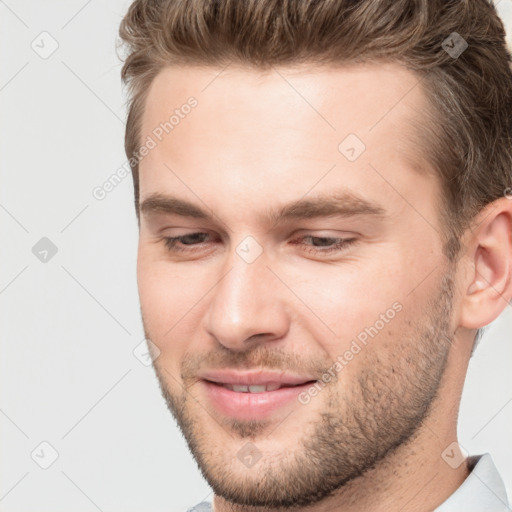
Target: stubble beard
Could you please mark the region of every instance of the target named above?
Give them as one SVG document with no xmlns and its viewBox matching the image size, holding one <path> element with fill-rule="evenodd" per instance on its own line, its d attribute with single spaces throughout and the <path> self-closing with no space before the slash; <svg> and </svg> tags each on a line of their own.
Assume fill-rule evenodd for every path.
<svg viewBox="0 0 512 512">
<path fill-rule="evenodd" d="M 166 371 L 155 361 L 154 366 L 163 396 L 171 413 L 174 417 L 202 474 L 217 496 L 236 505 L 281 509 L 312 505 L 337 493 L 347 484 L 381 463 L 400 447 L 414 439 L 432 408 L 443 376 L 453 334 L 450 329 L 453 288 L 453 270 L 443 276 L 438 293 L 427 305 L 428 311 L 423 320 L 412 324 L 407 334 L 395 335 L 392 340 L 387 340 L 387 352 L 378 349 L 379 335 L 357 357 L 365 357 L 361 369 L 347 385 L 340 376 L 341 386 L 327 386 L 316 400 L 325 400 L 324 411 L 312 410 L 312 418 L 305 422 L 304 435 L 295 441 L 293 453 L 276 453 L 274 457 L 264 457 L 249 471 L 243 471 L 236 458 L 238 447 L 249 438 L 257 445 L 259 435 L 268 430 L 270 421 L 236 421 L 232 419 L 214 420 L 215 412 L 206 413 L 206 404 L 198 405 L 190 392 L 166 377 Z M 215 439 L 215 432 L 222 428 L 229 431 L 231 435 L 222 433 L 222 440 Z M 228 445 L 234 440 L 238 441 L 236 450 Z M 284 420 L 277 428 L 287 429 Z M 171 392 L 167 380 L 173 384 L 175 391 Z"/>
</svg>

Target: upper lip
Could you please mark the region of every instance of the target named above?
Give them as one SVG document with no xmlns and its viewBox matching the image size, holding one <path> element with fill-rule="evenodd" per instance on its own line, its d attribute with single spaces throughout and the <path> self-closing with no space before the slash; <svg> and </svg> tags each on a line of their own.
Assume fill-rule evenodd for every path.
<svg viewBox="0 0 512 512">
<path fill-rule="evenodd" d="M 308 376 L 301 376 L 283 372 L 261 371 L 240 372 L 229 370 L 217 371 L 206 372 L 199 376 L 203 379 L 221 384 L 242 385 L 250 386 L 251 385 L 266 385 L 270 383 L 278 383 L 282 385 L 297 385 L 316 380 L 312 377 Z"/>
</svg>

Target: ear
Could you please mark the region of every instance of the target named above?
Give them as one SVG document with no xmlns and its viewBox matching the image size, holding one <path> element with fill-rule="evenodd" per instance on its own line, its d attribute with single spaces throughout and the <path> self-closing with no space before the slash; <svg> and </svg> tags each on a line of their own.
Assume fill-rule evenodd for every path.
<svg viewBox="0 0 512 512">
<path fill-rule="evenodd" d="M 490 323 L 497 318 L 511 300 L 512 296 L 512 197 L 506 196 L 492 202 L 479 212 L 473 221 L 466 239 L 466 277 L 463 283 L 460 312 L 459 325 L 471 329 L 479 329 Z"/>
</svg>

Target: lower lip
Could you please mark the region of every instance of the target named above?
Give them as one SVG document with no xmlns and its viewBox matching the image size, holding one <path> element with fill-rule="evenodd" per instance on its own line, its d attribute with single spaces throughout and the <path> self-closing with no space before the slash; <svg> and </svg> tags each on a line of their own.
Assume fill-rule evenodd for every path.
<svg viewBox="0 0 512 512">
<path fill-rule="evenodd" d="M 257 419 L 268 416 L 293 401 L 298 401 L 298 396 L 314 384 L 314 382 L 309 382 L 302 385 L 290 387 L 284 387 L 277 390 L 258 393 L 242 392 L 236 392 L 209 381 L 203 380 L 207 396 L 216 409 L 223 414 L 241 419 Z"/>
</svg>

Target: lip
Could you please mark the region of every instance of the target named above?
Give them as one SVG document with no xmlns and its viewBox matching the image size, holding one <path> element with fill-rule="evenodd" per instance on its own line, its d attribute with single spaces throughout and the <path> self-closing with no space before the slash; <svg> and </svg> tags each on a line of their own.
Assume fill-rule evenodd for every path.
<svg viewBox="0 0 512 512">
<path fill-rule="evenodd" d="M 201 380 L 200 383 L 209 402 L 217 411 L 223 415 L 236 418 L 242 420 L 261 419 L 266 418 L 292 404 L 298 405 L 298 396 L 315 383 L 312 379 L 306 382 L 301 379 L 302 384 L 295 385 L 292 387 L 285 387 L 275 390 L 258 393 L 244 392 L 236 392 L 226 388 L 220 383 L 207 380 Z M 254 382 L 246 385 L 256 385 L 264 383 L 263 378 L 259 378 L 259 382 Z M 230 382 L 230 384 L 236 384 L 243 381 Z M 274 373 L 273 379 L 276 383 L 276 377 Z"/>
<path fill-rule="evenodd" d="M 294 374 L 282 372 L 276 372 L 260 370 L 249 372 L 244 372 L 228 370 L 222 371 L 213 371 L 204 373 L 199 377 L 205 380 L 221 384 L 248 385 L 263 385 L 276 382 L 285 385 L 295 386 L 316 380 L 313 376 L 301 376 Z"/>
</svg>

